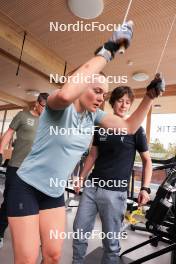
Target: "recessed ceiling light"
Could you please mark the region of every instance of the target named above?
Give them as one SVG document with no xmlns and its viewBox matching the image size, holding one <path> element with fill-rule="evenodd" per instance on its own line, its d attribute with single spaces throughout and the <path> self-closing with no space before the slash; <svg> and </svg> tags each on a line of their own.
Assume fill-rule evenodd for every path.
<svg viewBox="0 0 176 264">
<path fill-rule="evenodd" d="M 85 19 L 92 19 L 98 17 L 102 12 L 104 8 L 104 4 L 103 0 L 68 0 L 68 5 L 71 11 L 75 16 Z"/>
<path fill-rule="evenodd" d="M 149 79 L 149 75 L 143 72 L 137 72 L 133 74 L 132 77 L 135 81 L 139 81 L 140 82 L 145 81 Z"/>
<path fill-rule="evenodd" d="M 30 89 L 25 91 L 27 95 L 29 95 L 33 96 L 38 97 L 38 95 L 41 93 L 39 91 Z"/>
</svg>

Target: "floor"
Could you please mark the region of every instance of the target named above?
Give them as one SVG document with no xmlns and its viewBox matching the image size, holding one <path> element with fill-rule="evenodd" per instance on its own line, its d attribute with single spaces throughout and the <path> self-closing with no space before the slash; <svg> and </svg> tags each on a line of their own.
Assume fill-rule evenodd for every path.
<svg viewBox="0 0 176 264">
<path fill-rule="evenodd" d="M 128 233 L 127 239 L 123 240 L 121 240 L 121 248 L 122 246 L 121 252 L 135 245 L 148 239 L 149 235 L 148 233 L 139 231 L 135 231 L 135 232 L 127 229 L 127 235 Z M 13 256 L 11 240 L 9 230 L 7 229 L 4 240 L 4 245 L 2 249 L 0 249 L 0 264 L 13 264 Z M 72 239 L 65 239 L 63 252 L 61 262 L 60 264 L 71 264 L 72 258 Z M 161 243 L 157 248 L 154 247 L 150 245 L 145 246 L 145 248 L 135 251 L 132 253 L 128 254 L 128 257 L 134 260 L 144 256 L 146 253 L 146 255 L 159 249 L 159 248 L 163 248 L 165 245 Z M 73 222 L 76 212 L 77 208 L 71 208 L 71 209 L 67 211 L 67 221 L 66 232 L 68 232 L 72 231 L 72 226 Z M 145 262 L 147 264 L 169 264 L 170 262 L 170 253 L 164 255 L 149 261 Z M 89 244 L 87 253 L 89 253 L 97 248 L 101 246 L 101 240 L 99 239 L 89 239 Z M 96 221 L 95 226 L 95 230 L 97 230 L 101 231 L 101 225 L 98 215 Z M 0 202 L 2 201 L 3 181 L 1 177 L 0 182 Z M 39 260 L 37 264 L 39 264 L 41 260 Z M 96 264 L 98 264 L 97 261 Z"/>
</svg>

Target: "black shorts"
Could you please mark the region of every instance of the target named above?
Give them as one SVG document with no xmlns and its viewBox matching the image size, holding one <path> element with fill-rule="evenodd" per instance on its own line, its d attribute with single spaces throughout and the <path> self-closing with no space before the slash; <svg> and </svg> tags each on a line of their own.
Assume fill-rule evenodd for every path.
<svg viewBox="0 0 176 264">
<path fill-rule="evenodd" d="M 39 211 L 42 210 L 55 208 L 65 206 L 64 198 L 64 194 L 61 196 L 57 198 L 51 197 L 41 192 L 30 185 L 21 180 L 16 173 L 16 171 L 14 171 L 14 179 L 8 190 L 7 197 L 7 216 L 10 217 L 18 217 L 23 216 L 34 215 L 39 214 Z"/>
</svg>

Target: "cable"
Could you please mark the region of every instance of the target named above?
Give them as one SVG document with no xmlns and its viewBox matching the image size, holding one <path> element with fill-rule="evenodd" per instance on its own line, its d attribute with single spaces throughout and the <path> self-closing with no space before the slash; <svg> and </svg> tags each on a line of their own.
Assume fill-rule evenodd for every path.
<svg viewBox="0 0 176 264">
<path fill-rule="evenodd" d="M 27 33 L 28 32 L 24 31 L 23 43 L 22 44 L 21 52 L 18 65 L 17 69 L 16 76 L 18 76 L 19 70 L 21 63 L 21 61 L 23 50 L 24 45 Z"/>
<path fill-rule="evenodd" d="M 164 55 L 165 50 L 170 36 L 172 30 L 176 17 L 176 15 L 175 15 L 170 28 L 168 35 L 166 39 L 166 41 L 163 49 L 160 57 L 159 60 L 155 73 L 157 73 L 160 65 L 163 57 Z"/>
<path fill-rule="evenodd" d="M 126 13 L 123 21 L 123 25 L 125 23 L 130 9 L 131 5 L 133 0 L 130 0 Z"/>
</svg>

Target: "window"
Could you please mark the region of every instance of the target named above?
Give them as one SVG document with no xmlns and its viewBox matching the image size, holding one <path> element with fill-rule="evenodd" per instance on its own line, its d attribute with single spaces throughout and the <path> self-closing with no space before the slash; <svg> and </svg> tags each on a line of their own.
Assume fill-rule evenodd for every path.
<svg viewBox="0 0 176 264">
<path fill-rule="evenodd" d="M 150 150 L 152 158 L 159 159 L 168 159 L 176 155 L 176 114 L 152 114 L 151 121 L 151 131 Z"/>
<path fill-rule="evenodd" d="M 0 132 L 2 132 L 3 122 L 5 111 L 3 110 L 4 111 L 0 111 Z"/>
<path fill-rule="evenodd" d="M 7 110 L 6 118 L 5 121 L 4 126 L 3 133 L 6 132 L 9 127 L 10 124 L 14 116 L 20 111 L 22 110 L 20 109 L 15 109 L 13 110 Z"/>
</svg>

